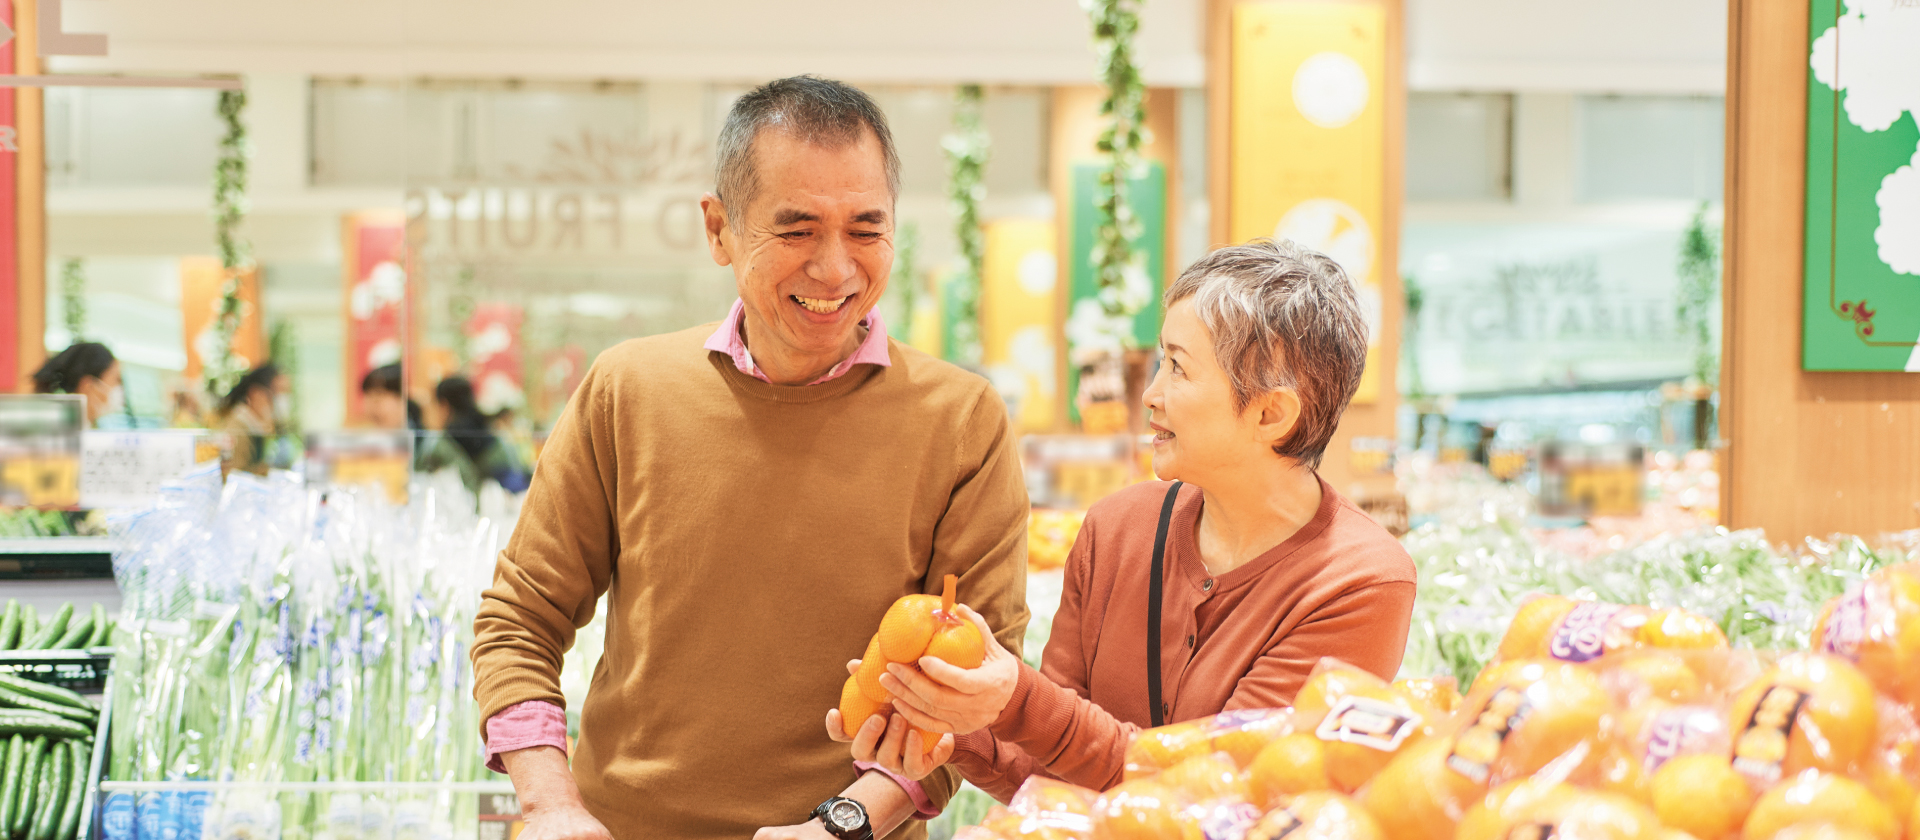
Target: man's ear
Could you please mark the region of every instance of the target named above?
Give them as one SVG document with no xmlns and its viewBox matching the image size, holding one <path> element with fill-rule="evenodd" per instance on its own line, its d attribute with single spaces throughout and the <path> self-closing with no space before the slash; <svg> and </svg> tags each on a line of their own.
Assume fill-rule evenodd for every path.
<svg viewBox="0 0 1920 840">
<path fill-rule="evenodd" d="M 718 196 L 713 193 L 705 193 L 699 202 L 703 213 L 703 225 L 706 239 L 712 259 L 720 266 L 729 266 L 732 262 L 731 247 L 732 232 L 729 228 L 727 209 Z"/>
<path fill-rule="evenodd" d="M 1290 436 L 1299 423 L 1303 403 L 1294 388 L 1281 388 L 1255 400 L 1249 410 L 1257 410 L 1255 434 L 1259 440 L 1270 448 L 1281 444 Z"/>
</svg>

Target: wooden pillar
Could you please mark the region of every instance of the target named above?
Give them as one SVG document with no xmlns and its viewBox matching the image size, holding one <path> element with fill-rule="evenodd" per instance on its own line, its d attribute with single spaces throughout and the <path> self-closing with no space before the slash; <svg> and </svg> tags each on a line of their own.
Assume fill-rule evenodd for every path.
<svg viewBox="0 0 1920 840">
<path fill-rule="evenodd" d="M 45 360 L 46 252 L 44 115 L 42 88 L 20 87 L 5 91 L 10 99 L 14 149 L 12 153 L 0 153 L 0 159 L 12 169 L 12 191 L 4 200 L 11 201 L 10 228 L 2 234 L 10 237 L 11 284 L 0 283 L 0 291 L 8 298 L 0 308 L 10 322 L 7 353 L 0 353 L 0 390 L 32 392 L 30 377 Z M 30 75 L 41 73 L 41 62 L 37 53 L 37 19 L 34 0 L 12 0 L 10 24 L 16 35 L 5 48 L 11 52 L 13 74 Z"/>
<path fill-rule="evenodd" d="M 1721 421 L 1728 446 L 1721 469 L 1723 523 L 1732 528 L 1760 527 L 1776 542 L 1848 532 L 1871 538 L 1885 532 L 1920 527 L 1920 373 L 1805 373 L 1801 363 L 1806 191 L 1809 0 L 1733 0 L 1730 5 L 1724 308 Z"/>
<path fill-rule="evenodd" d="M 1365 393 L 1349 407 L 1325 454 L 1319 473 L 1336 489 L 1357 499 L 1394 493 L 1394 477 L 1366 467 L 1371 457 L 1354 449 L 1354 438 L 1393 439 L 1398 405 L 1396 376 L 1402 315 L 1402 294 L 1398 266 L 1399 225 L 1403 200 L 1405 95 L 1404 12 L 1402 0 L 1208 0 L 1206 28 L 1208 117 L 1208 191 L 1211 208 L 1210 238 L 1215 244 L 1247 239 L 1251 234 L 1236 234 L 1236 228 L 1248 228 L 1248 223 L 1235 224 L 1234 129 L 1234 100 L 1233 11 L 1235 6 L 1277 2 L 1296 6 L 1357 5 L 1377 7 L 1384 13 L 1384 70 L 1379 99 L 1384 134 L 1380 205 L 1372 270 L 1381 304 L 1375 348 L 1369 360 L 1371 374 L 1376 377 L 1370 400 Z M 1298 154 L 1295 150 L 1274 149 L 1276 155 Z"/>
</svg>

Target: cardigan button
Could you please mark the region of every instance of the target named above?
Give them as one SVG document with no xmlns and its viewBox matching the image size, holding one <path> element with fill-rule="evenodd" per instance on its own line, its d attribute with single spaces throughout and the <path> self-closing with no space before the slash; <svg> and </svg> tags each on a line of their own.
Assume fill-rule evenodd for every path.
<svg viewBox="0 0 1920 840">
<path fill-rule="evenodd" d="M 1215 581 L 1211 579 L 1204 580 L 1202 585 L 1203 591 L 1211 591 L 1214 586 Z"/>
<path fill-rule="evenodd" d="M 1170 716 L 1170 705 L 1163 702 L 1162 709 L 1162 715 L 1163 719 Z"/>
<path fill-rule="evenodd" d="M 1187 644 L 1190 648 L 1194 647 L 1195 643 L 1195 635 L 1190 634 L 1187 638 Z M 1920 838 L 1916 838 L 1916 840 L 1920 840 Z"/>
</svg>

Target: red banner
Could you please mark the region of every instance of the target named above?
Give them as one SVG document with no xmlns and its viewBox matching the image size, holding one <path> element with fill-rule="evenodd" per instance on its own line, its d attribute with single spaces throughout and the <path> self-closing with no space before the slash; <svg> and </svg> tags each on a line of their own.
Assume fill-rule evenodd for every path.
<svg viewBox="0 0 1920 840">
<path fill-rule="evenodd" d="M 346 341 L 345 375 L 347 416 L 350 423 L 362 419 L 360 384 L 366 373 L 381 366 L 403 362 L 405 352 L 408 287 L 405 265 L 405 223 L 399 212 L 370 211 L 346 216 L 343 232 Z"/>
<path fill-rule="evenodd" d="M 465 326 L 471 373 L 477 401 L 483 412 L 494 413 L 506 407 L 519 408 L 525 407 L 523 356 L 520 334 L 524 314 L 520 307 L 502 303 L 480 304 Z"/>
</svg>

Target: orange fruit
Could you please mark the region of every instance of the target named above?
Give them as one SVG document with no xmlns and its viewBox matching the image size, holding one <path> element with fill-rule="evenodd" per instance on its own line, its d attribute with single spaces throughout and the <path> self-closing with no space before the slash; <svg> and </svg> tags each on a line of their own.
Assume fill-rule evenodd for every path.
<svg viewBox="0 0 1920 840">
<path fill-rule="evenodd" d="M 1263 808 L 1278 807 L 1282 796 L 1333 788 L 1325 768 L 1325 744 L 1316 736 L 1305 731 L 1284 735 L 1264 748 L 1254 760 L 1248 770 L 1250 801 Z"/>
<path fill-rule="evenodd" d="M 1865 786 L 1848 778 L 1814 770 L 1807 770 L 1765 793 L 1754 805 L 1746 821 L 1743 834 L 1744 840 L 1774 840 L 1784 829 L 1801 824 L 1825 823 L 1858 832 L 1873 840 L 1898 840 L 1900 828 L 1892 812 Z"/>
<path fill-rule="evenodd" d="M 1520 606 L 1503 636 L 1495 658 L 1499 660 L 1538 658 L 1548 656 L 1548 643 L 1561 621 L 1577 603 L 1572 599 L 1556 595 L 1541 594 L 1532 597 Z"/>
<path fill-rule="evenodd" d="M 1575 791 L 1571 786 L 1524 779 L 1504 784 L 1490 791 L 1463 814 L 1455 833 L 1455 840 L 1503 840 L 1523 810 L 1549 798 L 1564 799 Z"/>
<path fill-rule="evenodd" d="M 1709 618 L 1684 610 L 1675 608 L 1655 611 L 1639 630 L 1639 641 L 1647 646 L 1669 650 L 1699 650 L 1726 649 L 1729 645 L 1721 628 Z"/>
<path fill-rule="evenodd" d="M 1878 723 L 1873 686 L 1861 672 L 1840 658 L 1813 654 L 1794 654 L 1783 658 L 1735 696 L 1727 717 L 1733 740 L 1734 768 L 1764 786 L 1807 769 L 1841 772 L 1864 760 L 1875 739 Z"/>
<path fill-rule="evenodd" d="M 1178 790 L 1150 779 L 1136 779 L 1124 782 L 1103 794 L 1095 801 L 1093 809 L 1094 836 L 1103 840 L 1200 840 L 1199 828 L 1190 817 L 1183 813 L 1184 802 Z"/>
<path fill-rule="evenodd" d="M 934 657 L 960 668 L 967 669 L 978 668 L 984 660 L 985 646 L 978 629 L 971 621 L 944 622 L 933 635 L 926 648 L 925 656 Z"/>
<path fill-rule="evenodd" d="M 842 719 L 843 730 L 848 737 L 854 737 L 869 718 L 875 715 L 887 715 L 893 712 L 889 703 L 875 703 L 862 692 L 855 677 L 850 676 L 844 685 L 839 707 Z"/>
<path fill-rule="evenodd" d="M 1187 758 L 1208 752 L 1210 734 L 1207 720 L 1192 720 L 1144 730 L 1136 735 L 1125 753 L 1124 777 L 1130 779 L 1154 774 L 1172 766 Z"/>
<path fill-rule="evenodd" d="M 1374 776 L 1398 753 L 1426 736 L 1440 716 L 1429 707 L 1418 705 L 1388 688 L 1358 688 L 1351 695 L 1357 705 L 1343 711 L 1340 722 L 1360 736 L 1352 740 L 1337 738 L 1325 742 L 1325 761 L 1327 774 L 1337 790 L 1347 793 L 1356 791 Z M 1382 730 L 1381 737 L 1368 737 L 1365 731 L 1370 728 Z"/>
<path fill-rule="evenodd" d="M 1187 759 L 1160 774 L 1158 781 L 1183 793 L 1191 800 L 1196 802 L 1227 797 L 1250 800 L 1249 784 L 1241 778 L 1237 766 L 1224 754 L 1210 754 Z"/>
<path fill-rule="evenodd" d="M 910 731 L 918 733 L 921 738 L 923 755 L 932 755 L 938 745 L 941 734 L 922 729 L 909 725 Z"/>
<path fill-rule="evenodd" d="M 1296 837 L 1302 840 L 1385 840 L 1385 836 L 1377 821 L 1351 798 L 1334 792 L 1317 791 L 1294 795 L 1282 810 L 1300 823 L 1298 829 L 1285 835 L 1290 839 Z M 1252 840 L 1256 836 L 1250 832 L 1247 840 Z"/>
<path fill-rule="evenodd" d="M 1871 836 L 1856 829 L 1823 822 L 1809 822 L 1792 825 L 1773 834 L 1773 840 L 1874 840 Z"/>
<path fill-rule="evenodd" d="M 1323 658 L 1319 666 L 1295 696 L 1293 707 L 1306 725 L 1316 725 L 1319 719 L 1340 699 L 1362 688 L 1386 690 L 1388 683 L 1373 674 L 1330 658 Z"/>
<path fill-rule="evenodd" d="M 896 601 L 883 616 L 878 633 L 881 654 L 891 662 L 910 663 L 920 659 L 938 626 L 935 614 L 941 606 L 940 598 L 930 595 L 917 594 L 904 596 Z"/>
<path fill-rule="evenodd" d="M 1881 570 L 1825 606 L 1812 636 L 1812 651 L 1835 655 L 1855 663 L 1879 689 L 1902 703 L 1920 706 L 1920 564 L 1905 564 Z"/>
<path fill-rule="evenodd" d="M 1668 827 L 1659 834 L 1657 840 L 1700 840 L 1692 835 L 1678 829 Z M 957 834 L 955 840 L 960 840 Z"/>
<path fill-rule="evenodd" d="M 1704 685 L 1699 675 L 1680 657 L 1664 652 L 1649 651 L 1644 653 L 1623 655 L 1615 670 L 1629 678 L 1635 686 L 1635 701 L 1650 698 L 1679 703 L 1689 702 L 1698 699 L 1704 691 Z"/>
<path fill-rule="evenodd" d="M 1644 806 L 1623 796 L 1560 785 L 1547 786 L 1530 780 L 1498 789 L 1463 817 L 1456 840 L 1515 840 L 1519 838 L 1560 837 L 1587 840 L 1659 840 L 1664 830 L 1655 815 Z"/>
<path fill-rule="evenodd" d="M 1920 840 L 1920 801 L 1917 800 L 1909 816 L 1906 832 L 1906 836 L 1907 840 Z"/>
<path fill-rule="evenodd" d="M 1443 714 L 1450 714 L 1456 711 L 1461 699 L 1457 681 L 1450 677 L 1437 678 L 1407 679 L 1398 680 L 1391 684 L 1391 688 L 1409 699 L 1425 705 Z"/>
<path fill-rule="evenodd" d="M 1235 710 L 1216 715 L 1211 724 L 1207 750 L 1228 754 L 1242 770 L 1249 767 L 1261 751 L 1278 738 L 1295 730 L 1293 709 L 1265 709 L 1261 710 Z"/>
<path fill-rule="evenodd" d="M 854 676 L 862 693 L 870 700 L 876 703 L 891 703 L 892 695 L 877 682 L 889 663 L 880 650 L 879 636 L 875 634 L 870 641 L 862 657 L 860 666 Z"/>
<path fill-rule="evenodd" d="M 1532 774 L 1585 740 L 1597 740 L 1602 719 L 1612 711 L 1612 700 L 1590 670 L 1566 663 L 1545 660 L 1516 663 L 1499 678 L 1475 690 L 1463 706 L 1470 716 L 1461 719 L 1462 729 L 1454 736 L 1448 767 L 1482 784 L 1493 784 Z"/>
<path fill-rule="evenodd" d="M 1452 840 L 1456 821 L 1471 804 L 1485 793 L 1486 786 L 1450 769 L 1446 764 L 1454 741 L 1446 737 L 1425 740 L 1401 752 L 1361 791 L 1359 802 L 1376 820 L 1387 837 L 1397 840 Z"/>
<path fill-rule="evenodd" d="M 1652 776 L 1649 784 L 1654 812 L 1664 824 L 1687 832 L 1700 840 L 1721 840 L 1739 831 L 1744 824 L 1754 796 L 1744 775 L 1733 770 L 1726 756 L 1698 754 L 1682 756 L 1667 761 Z"/>
</svg>

